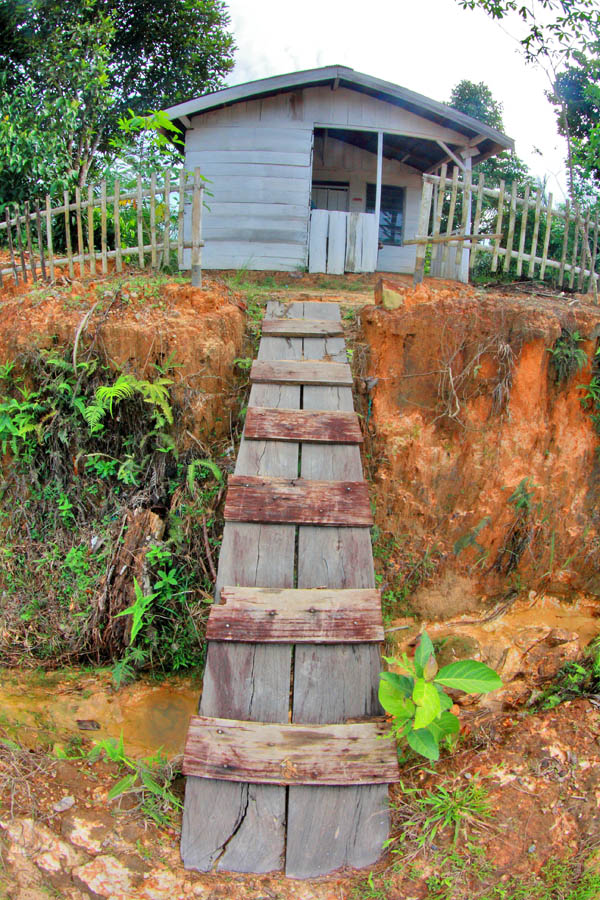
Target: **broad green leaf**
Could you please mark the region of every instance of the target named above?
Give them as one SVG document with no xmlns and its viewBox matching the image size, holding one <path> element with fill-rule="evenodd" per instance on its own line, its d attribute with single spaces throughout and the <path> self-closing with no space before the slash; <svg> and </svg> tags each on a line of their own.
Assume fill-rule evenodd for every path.
<svg viewBox="0 0 600 900">
<path fill-rule="evenodd" d="M 423 674 L 424 668 L 429 658 L 434 655 L 434 649 L 431 640 L 426 632 L 423 632 L 420 637 L 420 640 L 415 652 L 414 659 L 415 667 L 418 675 L 422 678 Z"/>
<path fill-rule="evenodd" d="M 435 682 L 451 688 L 461 690 L 467 693 L 486 693 L 496 690 L 502 686 L 502 681 L 494 670 L 482 663 L 474 660 L 462 660 L 443 667 L 436 676 Z"/>
<path fill-rule="evenodd" d="M 413 700 L 417 708 L 414 723 L 414 729 L 420 729 L 425 728 L 441 713 L 441 706 L 439 694 L 436 688 L 432 684 L 421 679 L 417 679 L 413 693 Z"/>
<path fill-rule="evenodd" d="M 439 749 L 438 742 L 432 732 L 427 729 L 421 729 L 417 731 L 412 731 L 407 734 L 407 741 L 410 747 L 416 752 L 430 760 L 435 761 L 439 759 Z"/>
<path fill-rule="evenodd" d="M 381 681 L 386 681 L 398 691 L 402 695 L 410 698 L 412 695 L 414 684 L 414 679 L 396 673 L 388 672 L 381 672 L 380 677 Z"/>
<path fill-rule="evenodd" d="M 136 779 L 136 773 L 125 775 L 116 785 L 115 784 L 108 794 L 108 799 L 111 800 L 124 793 L 132 787 Z"/>
<path fill-rule="evenodd" d="M 458 717 L 451 713 L 446 711 L 441 713 L 440 717 L 431 722 L 428 727 L 431 732 L 437 737 L 438 741 L 448 734 L 457 734 L 460 729 L 460 723 Z"/>
<path fill-rule="evenodd" d="M 437 689 L 440 696 L 440 702 L 442 710 L 450 710 L 453 704 L 451 698 L 446 694 L 441 685 L 435 685 L 436 689 Z"/>
<path fill-rule="evenodd" d="M 395 687 L 386 680 L 381 680 L 379 687 L 379 700 L 384 709 L 391 715 L 398 719 L 404 720 L 412 717 L 415 711 L 415 706 L 411 699 L 398 692 Z"/>
</svg>

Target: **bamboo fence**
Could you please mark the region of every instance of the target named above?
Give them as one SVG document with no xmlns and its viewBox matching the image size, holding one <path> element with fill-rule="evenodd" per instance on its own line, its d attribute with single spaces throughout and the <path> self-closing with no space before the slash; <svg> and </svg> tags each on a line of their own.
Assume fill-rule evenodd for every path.
<svg viewBox="0 0 600 900">
<path fill-rule="evenodd" d="M 141 269 L 150 266 L 154 269 L 169 265 L 172 253 L 176 252 L 179 268 L 189 268 L 191 259 L 192 284 L 201 285 L 202 216 L 204 185 L 199 168 L 190 173 L 181 172 L 178 180 L 172 179 L 168 171 L 159 185 L 156 173 L 146 183 L 138 176 L 135 190 L 122 192 L 118 179 L 108 195 L 106 180 L 83 191 L 76 187 L 74 197 L 65 191 L 60 205 L 54 206 L 48 194 L 43 202 L 26 202 L 22 205 L 9 204 L 0 223 L 0 240 L 7 245 L 11 267 L 0 269 L 0 288 L 5 277 L 12 275 L 15 284 L 41 281 L 54 283 L 58 269 L 67 266 L 70 279 L 74 278 L 76 265 L 79 277 L 83 277 L 86 267 L 91 275 L 108 273 L 108 261 L 114 259 L 116 273 L 122 272 L 124 259 L 133 259 Z M 59 216 L 64 226 L 64 252 L 55 252 L 56 226 Z M 127 234 L 135 239 L 127 242 Z M 126 219 L 129 228 L 122 227 Z"/>
<path fill-rule="evenodd" d="M 513 182 L 509 190 L 502 181 L 498 188 L 486 187 L 484 176 L 480 174 L 476 183 L 472 182 L 471 171 L 465 170 L 460 177 L 458 167 L 454 167 L 450 177 L 445 164 L 438 175 L 424 174 L 418 233 L 415 239 L 405 243 L 417 245 L 417 259 L 415 280 L 419 281 L 424 270 L 427 245 L 432 245 L 431 268 L 446 277 L 453 277 L 462 260 L 464 249 L 470 250 L 469 271 L 473 271 L 480 253 L 491 256 L 491 272 L 501 271 L 540 280 L 550 278 L 558 287 L 597 294 L 599 217 L 572 207 L 568 200 L 560 210 L 554 206 L 551 192 L 546 199 L 543 189 Z M 551 255 L 551 237 L 556 251 Z M 487 231 L 480 230 L 487 225 Z"/>
</svg>

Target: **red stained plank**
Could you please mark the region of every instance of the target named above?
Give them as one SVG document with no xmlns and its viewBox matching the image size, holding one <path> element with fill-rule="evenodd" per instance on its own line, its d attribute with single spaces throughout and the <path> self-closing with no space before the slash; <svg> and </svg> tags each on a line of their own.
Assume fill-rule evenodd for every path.
<svg viewBox="0 0 600 900">
<path fill-rule="evenodd" d="M 256 476 L 229 476 L 224 515 L 226 521 L 269 523 L 291 523 L 336 526 L 369 526 L 373 524 L 366 481 L 318 481 Z"/>
<path fill-rule="evenodd" d="M 250 406 L 247 411 L 244 434 L 245 439 L 324 443 L 353 444 L 362 443 L 363 439 L 357 415 L 353 412 L 271 409 Z"/>
<path fill-rule="evenodd" d="M 292 361 L 280 360 L 271 362 L 267 361 L 255 360 L 251 368 L 250 379 L 253 383 L 299 384 L 330 386 L 344 386 L 351 387 L 353 383 L 352 373 L 349 366 L 345 363 L 327 362 L 310 360 L 300 361 Z"/>
<path fill-rule="evenodd" d="M 335 590 L 331 589 L 273 589 L 254 587 L 223 587 L 221 594 L 224 603 L 211 606 L 206 635 L 209 640 L 271 643 L 326 643 L 330 644 L 380 642 L 384 639 L 380 594 L 378 590 L 360 589 Z"/>
<path fill-rule="evenodd" d="M 183 761 L 183 774 L 229 781 L 282 785 L 289 784 L 338 785 L 389 783 L 399 780 L 399 773 L 395 741 L 382 739 L 390 727 L 381 720 L 335 725 L 303 725 L 254 722 L 196 716 L 191 718 Z"/>
<path fill-rule="evenodd" d="M 332 321 L 313 319 L 289 318 L 279 318 L 275 319 L 264 319 L 262 323 L 262 335 L 289 337 L 331 337 L 343 335 L 343 327 L 340 321 Z"/>
</svg>

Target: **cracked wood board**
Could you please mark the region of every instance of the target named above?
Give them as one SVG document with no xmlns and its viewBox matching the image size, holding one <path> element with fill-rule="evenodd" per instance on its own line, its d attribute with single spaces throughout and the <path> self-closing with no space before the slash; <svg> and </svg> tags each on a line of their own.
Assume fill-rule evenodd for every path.
<svg viewBox="0 0 600 900">
<path fill-rule="evenodd" d="M 380 592 L 376 590 L 296 590 L 292 589 L 284 590 L 225 586 L 220 593 L 223 603 L 211 606 L 206 635 L 208 640 L 230 640 L 255 642 L 320 643 L 347 643 L 382 642 L 384 638 Z"/>
<path fill-rule="evenodd" d="M 262 324 L 262 334 L 296 337 L 315 336 L 331 336 L 343 335 L 343 327 L 341 321 L 332 321 L 303 318 L 284 318 L 268 319 L 264 318 Z"/>
<path fill-rule="evenodd" d="M 244 784 L 192 777 L 187 777 L 181 848 L 184 866 L 202 871 L 219 870 L 262 873 L 282 867 L 285 842 L 286 789 L 280 786 Z M 291 649 L 289 645 L 270 645 L 209 642 L 200 711 L 204 715 L 266 721 L 288 721 Z M 291 525 L 228 523 L 225 527 L 219 561 L 216 597 L 224 583 L 252 586 L 293 587 L 295 528 Z M 236 466 L 237 474 L 269 474 L 292 478 L 298 472 L 298 444 L 242 440 Z M 248 403 L 268 407 L 298 408 L 301 389 L 290 385 L 254 385 Z M 264 338 L 258 351 L 260 359 L 300 359 L 302 350 L 302 339 Z M 278 305 L 269 304 L 267 313 L 272 314 Z M 302 303 L 295 306 L 301 314 Z"/>
<path fill-rule="evenodd" d="M 195 716 L 190 722 L 182 768 L 184 774 L 230 781 L 285 785 L 295 784 L 336 785 L 387 783 L 398 780 L 399 772 L 395 742 L 384 739 L 389 730 L 384 720 L 341 724 L 303 725 L 239 721 L 226 718 Z"/>
<path fill-rule="evenodd" d="M 240 475 L 229 476 L 224 512 L 225 521 L 272 523 L 298 523 L 340 526 L 371 525 L 373 521 L 367 487 L 365 481 L 320 481 L 311 479 Z M 319 452 L 327 453 L 327 449 Z"/>
<path fill-rule="evenodd" d="M 349 364 L 340 362 L 326 362 L 310 359 L 298 362 L 287 362 L 284 358 L 273 362 L 257 360 L 253 363 L 250 374 L 250 382 L 255 383 L 286 383 L 304 385 L 336 385 L 352 387 L 353 380 Z M 315 339 L 304 339 L 311 342 Z"/>
<path fill-rule="evenodd" d="M 383 785 L 334 787 L 296 786 L 289 787 L 286 859 L 286 874 L 291 877 L 306 878 L 323 875 L 343 866 L 361 867 L 373 864 L 379 857 L 389 833 L 388 788 Z M 299 644 L 295 648 L 293 721 L 300 723 L 326 723 L 343 722 L 349 718 L 381 715 L 381 709 L 377 699 L 378 681 L 381 664 L 379 646 L 371 644 L 332 646 Z M 298 587 L 374 588 L 374 573 L 370 536 L 367 528 L 328 528 L 302 525 L 299 530 L 299 554 Z M 319 479 L 338 478 L 358 479 L 363 477 L 359 449 L 355 446 L 320 446 L 302 444 L 302 477 Z M 304 387 L 303 409 L 330 409 L 353 410 L 350 388 L 327 387 Z M 345 358 L 345 345 L 341 339 L 304 339 L 304 353 L 314 357 L 326 354 L 332 358 Z M 321 317 L 339 316 L 339 308 L 334 304 L 318 304 Z M 317 304 L 305 304 L 305 314 L 312 314 L 311 307 Z"/>
<path fill-rule="evenodd" d="M 249 407 L 247 411 L 244 434 L 247 439 L 262 439 L 286 441 L 290 440 L 303 442 L 351 444 L 364 442 L 356 413 L 336 411 L 323 412 L 302 410 L 270 409 L 255 407 Z"/>
</svg>

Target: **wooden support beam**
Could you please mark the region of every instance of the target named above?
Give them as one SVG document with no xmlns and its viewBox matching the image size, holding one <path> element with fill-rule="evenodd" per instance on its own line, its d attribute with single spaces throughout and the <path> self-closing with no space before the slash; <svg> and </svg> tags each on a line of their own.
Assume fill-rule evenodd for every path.
<svg viewBox="0 0 600 900">
<path fill-rule="evenodd" d="M 395 741 L 383 739 L 390 728 L 383 720 L 333 725 L 305 725 L 242 721 L 194 715 L 190 722 L 182 769 L 185 775 L 228 781 L 278 785 L 336 785 L 387 784 L 398 780 L 399 772 Z"/>
<path fill-rule="evenodd" d="M 271 362 L 256 360 L 252 366 L 250 374 L 250 382 L 255 383 L 319 385 L 352 387 L 353 379 L 349 365 L 343 363 L 325 362 L 310 360 L 292 362 L 284 360 Z"/>
<path fill-rule="evenodd" d="M 274 319 L 264 319 L 262 323 L 262 335 L 275 335 L 285 337 L 310 337 L 319 336 L 330 337 L 343 335 L 343 326 L 341 322 L 313 319 L 278 318 Z"/>
<path fill-rule="evenodd" d="M 465 171 L 465 163 L 442 141 L 436 138 L 436 143 L 441 147 L 451 160 L 463 171 Z"/>
<path fill-rule="evenodd" d="M 336 526 L 371 526 L 373 522 L 366 481 L 315 481 L 298 478 L 294 479 L 256 476 L 233 476 L 229 477 L 224 516 L 226 521 L 268 523 L 288 523 Z"/>
<path fill-rule="evenodd" d="M 332 589 L 277 589 L 225 586 L 220 593 L 224 603 L 211 607 L 206 634 L 207 639 L 245 642 L 330 644 L 382 642 L 384 638 L 380 592 L 373 589 L 336 590 Z"/>
<path fill-rule="evenodd" d="M 314 412 L 309 410 L 270 409 L 250 406 L 247 411 L 245 423 L 244 436 L 246 440 L 294 441 L 316 443 L 353 444 L 362 443 L 363 437 L 356 413 L 333 411 Z"/>
</svg>

